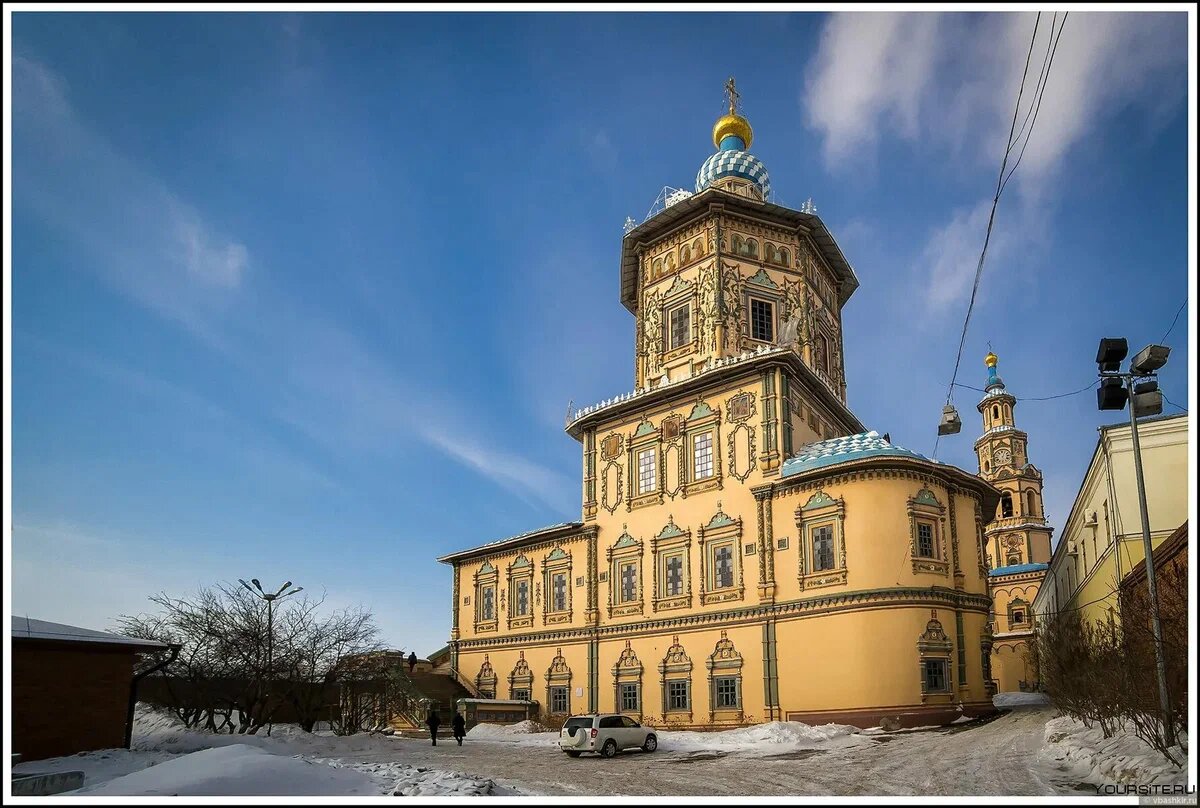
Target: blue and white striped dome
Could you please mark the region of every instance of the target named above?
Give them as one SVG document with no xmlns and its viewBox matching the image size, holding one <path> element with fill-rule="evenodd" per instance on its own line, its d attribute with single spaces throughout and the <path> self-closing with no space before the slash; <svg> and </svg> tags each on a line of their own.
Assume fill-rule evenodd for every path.
<svg viewBox="0 0 1200 808">
<path fill-rule="evenodd" d="M 753 181 L 761 192 L 764 199 L 770 199 L 770 181 L 765 167 L 760 160 L 748 152 L 738 149 L 723 148 L 710 156 L 702 165 L 696 177 L 696 193 L 701 192 L 721 177 L 734 176 Z"/>
</svg>

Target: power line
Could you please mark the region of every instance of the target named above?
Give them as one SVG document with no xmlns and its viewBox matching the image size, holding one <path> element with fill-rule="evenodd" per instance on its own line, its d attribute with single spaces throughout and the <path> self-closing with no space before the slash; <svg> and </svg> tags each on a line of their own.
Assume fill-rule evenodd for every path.
<svg viewBox="0 0 1200 808">
<path fill-rule="evenodd" d="M 1085 387 L 1075 391 L 1066 393 L 1043 397 L 1013 397 L 1017 401 L 1044 401 L 1067 397 L 1080 394 L 1093 388 L 1100 382 L 1097 379 Z M 986 392 L 986 390 L 961 383 L 955 383 L 954 386 L 973 390 L 980 392 Z"/>
<path fill-rule="evenodd" d="M 1040 108 L 1045 88 L 1056 52 L 1059 39 L 1067 18 L 1066 12 L 1064 18 L 1058 29 L 1057 33 L 1054 32 L 1053 19 L 1051 25 L 1051 36 L 1054 40 L 1052 49 L 1048 37 L 1048 58 L 1045 62 L 1045 71 L 1044 76 L 1040 78 L 1040 85 L 1035 89 L 1036 95 L 1036 104 L 1033 108 L 1029 131 L 1013 166 L 1004 180 L 1002 188 L 1006 185 L 1020 163 L 1033 131 Z"/>
<path fill-rule="evenodd" d="M 1167 331 L 1159 341 L 1160 345 L 1165 344 L 1166 339 L 1173 330 L 1178 320 L 1180 315 L 1187 304 L 1187 298 L 1185 297 L 1174 317 Z"/>
<path fill-rule="evenodd" d="M 1006 148 L 998 176 L 996 191 L 993 198 L 983 246 L 977 265 L 970 299 L 959 343 L 955 364 L 947 394 L 946 404 L 949 405 L 952 398 L 954 385 L 960 365 L 967 332 L 978 290 L 987 250 L 994 224 L 995 215 L 1003 188 L 1008 159 L 1013 149 L 1016 124 L 1035 40 L 1032 36 L 1029 48 L 1011 124 Z M 940 440 L 939 433 L 933 452 L 935 458 Z M 1034 35 L 1040 20 L 1040 11 L 1035 21 Z"/>
<path fill-rule="evenodd" d="M 1163 399 L 1173 406 L 1185 413 L 1189 413 L 1187 409 L 1175 403 L 1168 398 L 1167 398 L 1165 394 L 1162 394 Z"/>
</svg>

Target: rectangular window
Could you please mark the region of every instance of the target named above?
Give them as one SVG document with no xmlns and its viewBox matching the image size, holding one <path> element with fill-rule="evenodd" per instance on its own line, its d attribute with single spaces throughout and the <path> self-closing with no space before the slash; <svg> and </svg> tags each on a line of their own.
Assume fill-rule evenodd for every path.
<svg viewBox="0 0 1200 808">
<path fill-rule="evenodd" d="M 717 709 L 734 709 L 738 708 L 738 683 L 736 677 L 724 677 L 714 679 L 716 702 Z"/>
<path fill-rule="evenodd" d="M 689 682 L 686 680 L 667 681 L 668 710 L 686 710 L 690 709 L 689 691 Z"/>
<path fill-rule="evenodd" d="M 690 306 L 686 304 L 671 310 L 669 317 L 669 341 L 668 350 L 674 350 L 687 344 L 690 340 Z"/>
<path fill-rule="evenodd" d="M 707 479 L 713 475 L 713 459 L 712 432 L 696 435 L 694 442 L 694 453 L 693 476 L 695 480 Z"/>
<path fill-rule="evenodd" d="M 657 486 L 655 449 L 651 448 L 638 452 L 638 489 L 640 495 L 654 491 Z"/>
<path fill-rule="evenodd" d="M 494 590 L 491 586 L 482 588 L 481 597 L 481 619 L 485 621 L 494 619 Z"/>
<path fill-rule="evenodd" d="M 923 666 L 925 688 L 927 692 L 944 692 L 948 691 L 947 660 L 925 660 Z"/>
<path fill-rule="evenodd" d="M 569 688 L 564 686 L 555 686 L 549 688 L 551 714 L 564 714 L 569 713 Z"/>
<path fill-rule="evenodd" d="M 639 712 L 639 689 L 637 684 L 620 684 L 621 711 Z"/>
<path fill-rule="evenodd" d="M 567 608 L 567 575 L 560 573 L 552 575 L 552 611 L 565 611 Z"/>
<path fill-rule="evenodd" d="M 931 558 L 935 556 L 933 527 L 930 523 L 918 522 L 917 526 L 918 550 L 918 555 L 922 557 Z"/>
<path fill-rule="evenodd" d="M 525 688 L 513 689 L 512 699 L 520 701 L 530 701 L 531 697 L 530 690 Z"/>
<path fill-rule="evenodd" d="M 683 557 L 679 555 L 675 555 L 666 559 L 665 566 L 665 592 L 666 596 L 677 596 L 683 594 Z"/>
<path fill-rule="evenodd" d="M 784 550 L 788 549 L 789 545 L 788 538 L 784 537 L 777 540 L 777 550 Z"/>
<path fill-rule="evenodd" d="M 826 525 L 813 529 L 812 533 L 813 555 L 813 572 L 834 569 L 833 532 L 832 526 Z"/>
<path fill-rule="evenodd" d="M 774 341 L 774 332 L 773 305 L 765 300 L 750 299 L 750 323 L 751 337 L 756 340 L 770 342 Z"/>
<path fill-rule="evenodd" d="M 621 564 L 620 573 L 620 589 L 622 602 L 630 602 L 636 600 L 637 596 L 637 565 L 632 563 Z"/>
<path fill-rule="evenodd" d="M 714 588 L 725 588 L 734 586 L 733 557 L 733 548 L 727 545 L 716 549 L 714 553 Z"/>
</svg>

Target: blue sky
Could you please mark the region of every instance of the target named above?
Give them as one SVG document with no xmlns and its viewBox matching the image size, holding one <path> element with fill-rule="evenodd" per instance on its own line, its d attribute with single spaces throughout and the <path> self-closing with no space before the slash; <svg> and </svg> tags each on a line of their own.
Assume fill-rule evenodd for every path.
<svg viewBox="0 0 1200 808">
<path fill-rule="evenodd" d="M 429 653 L 449 636 L 450 574 L 437 555 L 579 516 L 579 445 L 561 431 L 568 399 L 586 405 L 631 388 L 633 319 L 618 303 L 618 250 L 625 216 L 643 219 L 662 186 L 689 186 L 707 154 L 726 76 L 735 75 L 778 201 L 796 208 L 811 196 L 862 282 L 844 311 L 848 400 L 863 422 L 913 450 L 931 453 L 1034 15 L 612 14 L 17 14 L 13 16 L 12 467 L 13 613 L 103 628 L 118 614 L 144 610 L 148 594 L 250 576 L 326 592 L 329 604 L 371 606 L 389 644 Z M 1026 156 L 1002 200 L 959 380 L 981 388 L 989 340 L 1016 396 L 1048 396 L 1092 382 L 1097 338 L 1124 334 L 1135 347 L 1161 338 L 1187 294 L 1187 15 L 1070 13 Z M 1066 516 L 1105 415 L 1090 394 L 1017 406 L 1056 526 Z M 1160 381 L 1169 398 L 1187 408 L 1189 305 L 1168 340 L 1174 351 Z M 964 432 L 939 444 L 938 458 L 974 469 L 971 443 L 980 430 L 974 390 L 957 391 Z"/>
</svg>

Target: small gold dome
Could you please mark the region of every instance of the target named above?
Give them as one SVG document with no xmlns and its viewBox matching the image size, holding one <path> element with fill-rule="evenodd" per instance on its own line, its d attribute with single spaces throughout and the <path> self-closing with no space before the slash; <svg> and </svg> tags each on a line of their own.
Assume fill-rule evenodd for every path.
<svg viewBox="0 0 1200 808">
<path fill-rule="evenodd" d="M 719 148 L 722 140 L 729 135 L 734 135 L 742 139 L 745 145 L 744 149 L 749 149 L 752 141 L 753 132 L 749 122 L 743 117 L 735 113 L 723 115 L 716 123 L 713 129 L 713 142 L 715 147 Z"/>
<path fill-rule="evenodd" d="M 985 363 L 987 367 L 992 368 L 996 367 L 998 362 L 998 358 L 993 352 L 989 351 L 989 352 L 985 358 Z"/>
</svg>

